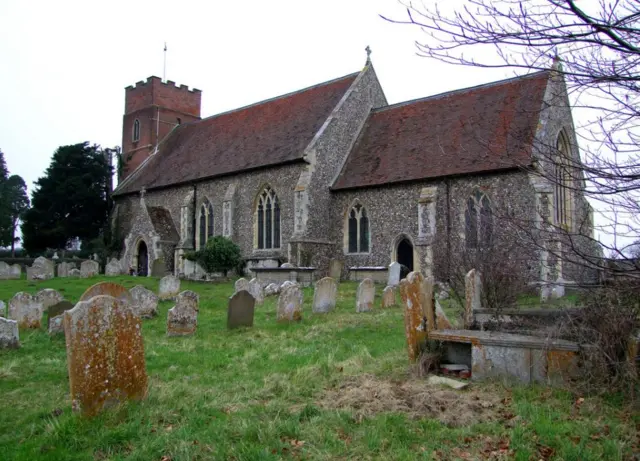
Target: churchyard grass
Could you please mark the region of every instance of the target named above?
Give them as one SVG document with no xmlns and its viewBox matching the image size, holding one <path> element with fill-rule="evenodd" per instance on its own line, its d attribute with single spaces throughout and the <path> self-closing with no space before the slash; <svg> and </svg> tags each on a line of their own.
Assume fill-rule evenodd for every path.
<svg viewBox="0 0 640 461">
<path fill-rule="evenodd" d="M 180 290 L 190 289 L 201 295 L 197 332 L 193 337 L 166 337 L 166 315 L 173 302 L 160 302 L 158 318 L 143 321 L 146 362 L 149 378 L 148 399 L 110 409 L 90 420 L 71 413 L 64 336 L 50 338 L 44 329 L 20 331 L 21 350 L 0 350 L 0 460 L 137 460 L 372 459 L 562 459 L 566 460 L 629 459 L 638 450 L 637 429 L 640 417 L 615 396 L 584 398 L 567 392 L 539 387 L 505 387 L 501 383 L 473 384 L 468 391 L 453 391 L 430 387 L 408 365 L 401 308 L 378 309 L 382 287 L 378 287 L 374 311 L 357 314 L 355 308 L 356 283 L 344 283 L 339 286 L 337 308 L 329 314 L 311 314 L 312 289 L 305 289 L 304 317 L 301 323 L 276 324 L 276 297 L 269 297 L 256 311 L 254 328 L 226 331 L 227 300 L 233 291 L 233 283 L 207 284 L 183 282 Z M 68 299 L 75 303 L 87 287 L 105 278 L 58 279 L 42 282 L 0 281 L 0 299 L 7 301 L 19 290 L 34 293 L 43 288 L 56 288 Z M 131 288 L 139 283 L 157 292 L 158 279 L 126 277 L 107 278 Z"/>
</svg>

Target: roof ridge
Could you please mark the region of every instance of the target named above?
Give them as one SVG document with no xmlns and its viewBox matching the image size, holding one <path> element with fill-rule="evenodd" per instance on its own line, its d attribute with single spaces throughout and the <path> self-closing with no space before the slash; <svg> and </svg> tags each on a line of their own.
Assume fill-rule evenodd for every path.
<svg viewBox="0 0 640 461">
<path fill-rule="evenodd" d="M 371 110 L 371 114 L 377 113 L 402 107 L 415 103 L 428 101 L 474 90 L 484 88 L 506 84 L 514 81 L 527 79 L 536 77 L 542 74 L 552 72 L 549 70 L 543 70 L 528 74 L 522 75 L 496 81 L 486 83 L 464 88 L 452 90 L 437 94 L 405 101 L 374 109 Z"/>
<path fill-rule="evenodd" d="M 254 107 L 288 97 L 310 90 L 327 85 L 352 77 L 359 75 L 361 71 L 357 71 L 343 76 L 319 83 L 300 89 L 256 102 L 243 106 L 215 114 L 209 116 L 201 119 L 186 123 L 183 125 L 197 124 L 212 119 L 225 115 Z"/>
</svg>

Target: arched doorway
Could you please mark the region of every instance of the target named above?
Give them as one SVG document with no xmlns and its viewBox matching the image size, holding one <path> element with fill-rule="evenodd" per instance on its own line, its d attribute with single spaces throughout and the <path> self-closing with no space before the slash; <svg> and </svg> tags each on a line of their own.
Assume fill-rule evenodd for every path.
<svg viewBox="0 0 640 461">
<path fill-rule="evenodd" d="M 397 262 L 402 265 L 408 268 L 409 272 L 414 271 L 413 248 L 412 243 L 406 238 L 402 238 L 399 242 L 397 248 Z"/>
<path fill-rule="evenodd" d="M 138 245 L 137 260 L 137 274 L 140 276 L 148 276 L 148 251 L 146 243 L 142 239 Z"/>
</svg>

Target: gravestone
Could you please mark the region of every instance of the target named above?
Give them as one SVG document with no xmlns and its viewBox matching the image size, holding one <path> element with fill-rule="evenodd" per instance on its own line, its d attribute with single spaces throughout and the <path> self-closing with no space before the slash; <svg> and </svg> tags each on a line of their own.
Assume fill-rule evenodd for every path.
<svg viewBox="0 0 640 461">
<path fill-rule="evenodd" d="M 227 328 L 232 329 L 240 327 L 253 327 L 255 304 L 255 299 L 252 294 L 245 290 L 241 290 L 229 298 L 227 321 Z"/>
<path fill-rule="evenodd" d="M 279 294 L 280 290 L 280 286 L 274 283 L 271 283 L 265 287 L 264 294 L 266 296 L 270 296 L 274 295 Z"/>
<path fill-rule="evenodd" d="M 2 301 L 0 301 L 0 317 L 8 318 L 8 314 L 6 310 L 6 304 Z"/>
<path fill-rule="evenodd" d="M 337 283 L 332 277 L 324 277 L 315 284 L 312 312 L 317 313 L 326 313 L 331 311 L 335 308 L 337 299 Z"/>
<path fill-rule="evenodd" d="M 52 257 L 52 260 L 58 260 L 59 258 L 58 253 L 57 255 L 57 251 L 55 251 Z"/>
<path fill-rule="evenodd" d="M 112 258 L 107 264 L 105 267 L 105 275 L 108 276 L 117 276 L 122 274 L 122 268 L 120 263 L 116 258 Z"/>
<path fill-rule="evenodd" d="M 419 357 L 422 347 L 426 342 L 427 337 L 426 318 L 424 314 L 426 301 L 423 276 L 418 272 L 412 272 L 405 279 L 400 280 L 400 292 L 404 307 L 405 338 L 406 337 L 409 358 L 412 363 Z"/>
<path fill-rule="evenodd" d="M 173 299 L 177 296 L 180 291 L 180 280 L 176 277 L 172 275 L 166 275 L 160 280 L 159 287 L 159 292 L 158 296 L 160 300 L 166 300 Z"/>
<path fill-rule="evenodd" d="M 555 299 L 561 298 L 565 296 L 565 281 L 562 277 L 558 277 L 551 291 L 551 297 Z"/>
<path fill-rule="evenodd" d="M 131 305 L 111 296 L 100 295 L 87 300 L 78 302 L 74 308 L 64 313 L 64 328 L 66 340 L 68 371 L 73 409 L 87 416 L 95 415 L 104 407 L 130 399 L 143 399 L 147 392 L 147 375 L 145 365 L 144 347 L 140 319 L 134 312 Z"/>
<path fill-rule="evenodd" d="M 19 330 L 17 321 L 0 317 L 0 348 L 17 348 L 20 346 L 19 341 Z"/>
<path fill-rule="evenodd" d="M 0 261 L 0 280 L 5 280 L 10 278 L 10 266 L 6 263 L 2 261 Z"/>
<path fill-rule="evenodd" d="M 296 265 L 288 262 L 283 264 L 279 267 L 283 268 L 287 268 L 291 269 L 296 268 Z"/>
<path fill-rule="evenodd" d="M 74 306 L 72 303 L 66 300 L 63 300 L 58 303 L 51 306 L 47 309 L 48 315 L 47 324 L 47 328 L 50 335 L 64 333 L 64 312 L 73 308 Z"/>
<path fill-rule="evenodd" d="M 263 289 L 259 281 L 254 277 L 248 284 L 248 292 L 254 297 L 256 305 L 262 305 L 264 301 L 264 296 Z"/>
<path fill-rule="evenodd" d="M 330 260 L 329 272 L 329 276 L 338 282 L 341 278 L 344 264 L 343 261 L 335 259 Z"/>
<path fill-rule="evenodd" d="M 66 262 L 61 262 L 61 263 L 57 265 L 57 276 L 60 278 L 64 278 L 69 276 L 69 271 L 75 268 L 75 264 Z"/>
<path fill-rule="evenodd" d="M 292 286 L 297 286 L 299 285 L 295 282 L 287 280 L 280 285 L 280 292 L 286 288 Z"/>
<path fill-rule="evenodd" d="M 107 295 L 122 300 L 125 304 L 129 305 L 133 303 L 133 299 L 129 291 L 122 285 L 110 282 L 100 282 L 91 286 L 84 292 L 79 301 L 86 301 L 96 296 Z"/>
<path fill-rule="evenodd" d="M 10 319 L 17 321 L 20 328 L 40 328 L 43 314 L 43 307 L 42 302 L 38 300 L 36 296 L 23 292 L 17 292 L 8 304 L 8 315 Z"/>
<path fill-rule="evenodd" d="M 166 276 L 168 271 L 167 271 L 165 262 L 164 258 L 158 258 L 153 261 L 151 269 L 151 275 L 154 277 L 162 277 Z"/>
<path fill-rule="evenodd" d="M 249 291 L 249 281 L 248 281 L 244 278 L 240 278 L 235 282 L 234 286 L 235 292 L 238 292 L 243 290 L 248 291 Z"/>
<path fill-rule="evenodd" d="M 396 288 L 392 286 L 387 286 L 383 291 L 381 305 L 382 308 L 388 308 L 396 305 Z"/>
<path fill-rule="evenodd" d="M 71 269 L 70 268 L 68 275 L 70 277 L 80 277 L 81 275 L 81 273 L 79 269 L 75 268 Z"/>
<path fill-rule="evenodd" d="M 129 290 L 133 300 L 132 305 L 135 313 L 140 317 L 144 319 L 149 319 L 155 317 L 158 313 L 158 296 L 152 291 L 140 285 L 138 285 Z"/>
<path fill-rule="evenodd" d="M 93 277 L 99 275 L 99 262 L 92 260 L 86 260 L 81 263 L 80 268 L 81 278 L 88 278 Z"/>
<path fill-rule="evenodd" d="M 470 329 L 474 322 L 474 311 L 481 308 L 481 293 L 482 287 L 480 275 L 475 269 L 471 269 L 465 276 L 465 308 L 463 322 L 463 329 Z"/>
<path fill-rule="evenodd" d="M 298 321 L 302 320 L 303 293 L 297 284 L 292 284 L 281 290 L 278 301 L 277 314 L 277 321 L 281 322 L 292 321 Z"/>
<path fill-rule="evenodd" d="M 54 305 L 60 302 L 64 299 L 64 296 L 56 290 L 47 288 L 49 289 L 43 289 L 37 292 L 36 297 L 43 305 L 43 310 L 47 311 L 49 307 Z"/>
<path fill-rule="evenodd" d="M 14 264 L 10 266 L 10 274 L 9 278 L 12 279 L 20 279 L 21 277 L 22 269 L 20 265 L 18 264 Z"/>
<path fill-rule="evenodd" d="M 54 278 L 54 263 L 43 257 L 39 257 L 34 260 L 33 266 L 27 268 L 27 280 L 48 280 Z"/>
<path fill-rule="evenodd" d="M 176 305 L 168 311 L 167 322 L 167 336 L 185 336 L 194 334 L 196 330 L 199 298 L 197 293 L 188 290 L 180 293 L 176 296 Z"/>
<path fill-rule="evenodd" d="M 370 311 L 373 307 L 374 300 L 375 296 L 375 286 L 373 281 L 369 278 L 365 278 L 360 284 L 357 291 L 356 308 L 356 312 L 365 312 Z"/>
<path fill-rule="evenodd" d="M 399 263 L 394 261 L 389 265 L 388 270 L 388 281 L 387 285 L 393 287 L 398 285 L 400 280 L 401 266 Z"/>
</svg>

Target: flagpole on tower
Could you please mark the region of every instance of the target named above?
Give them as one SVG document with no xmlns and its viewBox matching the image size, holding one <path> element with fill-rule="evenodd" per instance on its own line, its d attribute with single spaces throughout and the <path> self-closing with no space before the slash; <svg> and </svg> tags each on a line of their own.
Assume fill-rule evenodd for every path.
<svg viewBox="0 0 640 461">
<path fill-rule="evenodd" d="M 167 49 L 167 45 L 165 41 L 164 46 L 164 54 L 163 73 L 163 81 L 166 81 L 166 67 Z"/>
</svg>

